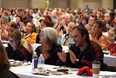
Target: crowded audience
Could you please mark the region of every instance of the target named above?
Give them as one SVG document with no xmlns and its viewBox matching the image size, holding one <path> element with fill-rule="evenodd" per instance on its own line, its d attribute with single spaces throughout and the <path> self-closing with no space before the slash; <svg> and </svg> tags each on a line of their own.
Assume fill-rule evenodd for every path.
<svg viewBox="0 0 116 78">
<path fill-rule="evenodd" d="M 92 62 L 95 61 L 100 61 L 101 63 L 101 70 L 108 70 L 107 68 L 108 66 L 103 62 L 104 55 L 103 51 L 106 50 L 110 50 L 110 44 L 116 42 L 116 9 L 107 11 L 108 10 L 102 9 L 92 9 L 87 6 L 83 9 L 68 9 L 70 8 L 64 9 L 60 8 L 50 9 L 37 9 L 39 8 L 31 9 L 18 9 L 14 8 L 6 9 L 5 8 L 1 9 L 0 18 L 0 37 L 1 41 L 8 41 L 8 45 L 5 50 L 6 50 L 8 58 L 9 59 L 19 60 L 22 61 L 26 60 L 27 61 L 31 61 L 32 59 L 33 49 L 31 44 L 41 44 L 41 46 L 37 47 L 36 50 L 38 57 L 42 54 L 43 54 L 45 60 L 45 64 L 58 65 L 67 65 L 65 66 L 80 68 L 84 66 L 88 66 L 90 69 L 92 66 Z M 62 46 L 66 46 L 70 47 L 68 53 L 66 53 L 62 50 Z"/>
</svg>

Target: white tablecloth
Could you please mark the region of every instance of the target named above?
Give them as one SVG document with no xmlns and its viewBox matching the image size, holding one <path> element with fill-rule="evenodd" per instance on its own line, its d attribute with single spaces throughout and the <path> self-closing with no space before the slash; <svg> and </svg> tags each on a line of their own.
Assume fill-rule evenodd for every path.
<svg viewBox="0 0 116 78">
<path fill-rule="evenodd" d="M 73 74 L 59 75 L 61 76 L 55 75 L 46 76 L 40 75 L 34 75 L 32 72 L 32 66 L 30 65 L 26 66 L 22 66 L 12 67 L 11 68 L 10 70 L 15 73 L 21 78 L 91 78 L 93 77 L 85 76 L 81 76 L 77 75 L 77 71 L 79 70 L 73 71 L 69 71 Z M 104 62 L 109 65 L 112 66 L 113 65 L 114 66 L 115 65 L 116 67 L 116 56 L 104 55 Z M 100 77 L 98 78 L 108 78 L 106 77 L 101 77 L 103 76 L 107 76 L 105 75 L 110 76 L 115 76 L 115 77 L 108 77 L 111 78 L 116 78 L 116 74 L 116 72 L 108 72 L 100 71 Z M 53 69 L 54 66 L 49 65 L 45 65 L 45 68 L 49 70 Z M 67 49 L 64 50 L 67 51 Z"/>
<path fill-rule="evenodd" d="M 23 66 L 11 67 L 11 69 L 10 70 L 15 73 L 21 78 L 93 78 L 89 76 L 81 76 L 77 75 L 77 71 L 79 70 L 71 71 L 69 71 L 73 74 L 59 75 L 61 76 L 55 75 L 46 76 L 40 75 L 36 75 L 32 74 L 32 69 L 31 65 L 27 65 L 29 66 Z M 101 76 L 107 76 L 105 75 L 110 76 L 115 76 L 115 78 L 116 78 L 116 72 L 109 72 L 105 71 L 107 72 L 100 71 L 100 77 L 98 78 L 104 78 Z M 45 69 L 46 68 L 50 70 L 53 69 L 54 66 L 49 65 L 45 65 Z"/>
<path fill-rule="evenodd" d="M 116 56 L 112 56 L 108 54 L 109 55 L 104 55 L 104 63 L 105 63 L 110 66 L 116 66 Z"/>
</svg>

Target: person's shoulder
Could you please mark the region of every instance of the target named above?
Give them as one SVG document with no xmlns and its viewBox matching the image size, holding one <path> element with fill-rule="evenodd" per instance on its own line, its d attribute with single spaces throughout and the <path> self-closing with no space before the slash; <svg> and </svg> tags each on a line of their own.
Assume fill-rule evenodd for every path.
<svg viewBox="0 0 116 78">
<path fill-rule="evenodd" d="M 15 51 L 20 52 L 22 52 L 23 51 L 28 53 L 28 50 L 21 44 L 17 50 Z"/>
<path fill-rule="evenodd" d="M 21 44 L 20 43 L 19 49 L 22 48 L 20 49 L 25 49 L 25 47 Z"/>
<path fill-rule="evenodd" d="M 9 46 L 7 47 L 11 47 L 10 43 L 6 44 Z"/>
<path fill-rule="evenodd" d="M 61 48 L 63 47 L 59 44 L 55 44 L 56 45 L 52 45 L 54 46 L 52 47 Z"/>
<path fill-rule="evenodd" d="M 90 41 L 91 43 L 92 48 L 100 50 L 102 50 L 101 46 L 97 43 L 93 41 Z"/>
<path fill-rule="evenodd" d="M 11 47 L 10 43 L 6 44 L 9 46 L 5 47 L 6 51 L 8 51 L 11 50 L 9 51 L 13 50 L 12 45 Z"/>
<path fill-rule="evenodd" d="M 34 50 L 37 52 L 39 52 L 41 50 L 41 46 L 39 46 Z"/>
<path fill-rule="evenodd" d="M 98 43 L 95 42 L 91 40 L 90 42 L 92 46 L 98 46 Z"/>
<path fill-rule="evenodd" d="M 57 44 L 54 44 L 52 48 L 53 51 L 53 49 L 57 52 L 62 52 L 62 48 L 63 49 L 61 45 Z"/>
</svg>

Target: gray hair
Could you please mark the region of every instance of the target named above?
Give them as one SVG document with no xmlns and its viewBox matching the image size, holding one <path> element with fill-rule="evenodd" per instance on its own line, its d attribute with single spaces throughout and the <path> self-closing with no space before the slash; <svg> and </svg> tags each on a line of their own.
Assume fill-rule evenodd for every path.
<svg viewBox="0 0 116 78">
<path fill-rule="evenodd" d="M 58 34 L 56 30 L 54 28 L 50 27 L 45 27 L 47 28 L 43 28 L 42 31 L 44 33 L 44 37 L 46 41 L 49 45 L 57 44 Z"/>
</svg>

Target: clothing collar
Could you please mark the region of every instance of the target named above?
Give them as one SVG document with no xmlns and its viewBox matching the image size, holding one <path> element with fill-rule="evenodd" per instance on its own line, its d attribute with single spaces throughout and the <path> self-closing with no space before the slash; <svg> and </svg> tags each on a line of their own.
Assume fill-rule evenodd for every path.
<svg viewBox="0 0 116 78">
<path fill-rule="evenodd" d="M 91 41 L 88 41 L 90 42 L 86 42 L 88 43 L 86 47 L 82 52 L 80 49 L 80 53 L 84 53 L 84 54 L 90 50 L 91 45 Z"/>
</svg>

